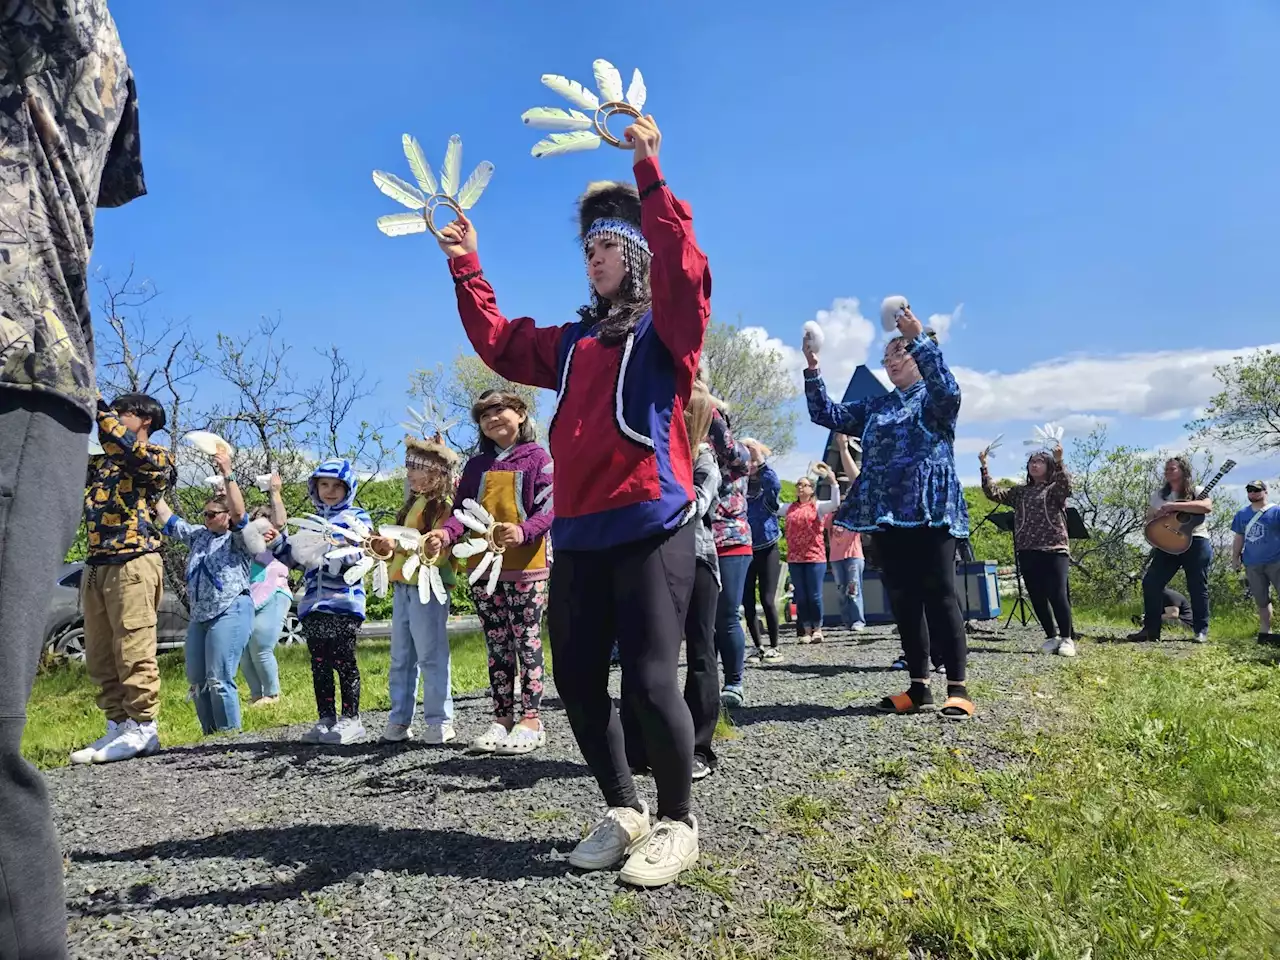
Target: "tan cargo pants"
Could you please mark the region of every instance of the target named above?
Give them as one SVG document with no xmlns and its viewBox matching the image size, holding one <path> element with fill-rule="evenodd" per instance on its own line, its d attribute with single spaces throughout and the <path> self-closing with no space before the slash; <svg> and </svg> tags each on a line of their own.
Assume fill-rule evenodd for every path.
<svg viewBox="0 0 1280 960">
<path fill-rule="evenodd" d="M 160 681 L 157 660 L 157 611 L 163 591 L 163 569 L 159 554 L 148 554 L 117 565 L 87 565 L 83 574 L 81 599 L 85 623 L 86 664 L 90 677 L 99 687 L 97 703 L 108 719 L 120 723 L 130 718 L 140 723 L 154 720 L 158 712 Z"/>
</svg>

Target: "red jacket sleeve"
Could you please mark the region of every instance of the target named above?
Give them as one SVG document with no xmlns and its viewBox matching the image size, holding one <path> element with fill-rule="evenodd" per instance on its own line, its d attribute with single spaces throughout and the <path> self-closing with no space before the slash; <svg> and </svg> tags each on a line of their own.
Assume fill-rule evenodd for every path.
<svg viewBox="0 0 1280 960">
<path fill-rule="evenodd" d="M 652 253 L 650 273 L 654 329 L 677 363 L 695 372 L 710 314 L 711 279 L 707 258 L 696 244 L 690 206 L 676 198 L 664 182 L 656 158 L 647 158 L 634 166 L 637 188 L 641 196 L 641 228 Z"/>
<path fill-rule="evenodd" d="M 492 287 L 484 277 L 476 254 L 467 254 L 448 261 L 455 284 L 459 314 L 468 337 L 478 356 L 494 372 L 511 381 L 552 390 L 559 389 L 558 350 L 565 327 L 538 327 L 531 318 L 506 319 L 498 308 Z"/>
</svg>

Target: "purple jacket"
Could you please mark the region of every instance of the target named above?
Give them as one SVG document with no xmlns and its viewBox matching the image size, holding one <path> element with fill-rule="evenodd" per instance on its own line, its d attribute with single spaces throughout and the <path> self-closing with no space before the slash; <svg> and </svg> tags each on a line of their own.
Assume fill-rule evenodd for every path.
<svg viewBox="0 0 1280 960">
<path fill-rule="evenodd" d="M 545 551 L 538 548 L 552 525 L 554 513 L 545 509 L 545 504 L 535 504 L 535 497 L 552 483 L 552 474 L 542 472 L 551 459 L 549 453 L 535 442 L 515 445 L 505 456 L 483 453 L 474 456 L 467 462 L 454 497 L 454 505 L 460 508 L 464 500 L 473 499 L 485 506 L 485 474 L 492 473 L 514 472 L 518 474 L 514 484 L 520 501 L 517 507 L 520 516 L 519 525 L 524 535 L 524 542 L 520 548 L 509 548 L 509 552 L 518 551 L 521 555 L 520 568 L 512 569 L 505 565 L 501 580 L 545 580 L 549 574 Z M 461 522 L 451 515 L 444 525 L 453 544 L 471 535 Z"/>
</svg>

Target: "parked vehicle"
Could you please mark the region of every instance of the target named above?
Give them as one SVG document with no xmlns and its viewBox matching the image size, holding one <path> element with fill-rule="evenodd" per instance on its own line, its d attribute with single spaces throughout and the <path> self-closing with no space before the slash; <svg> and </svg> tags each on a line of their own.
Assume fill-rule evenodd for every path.
<svg viewBox="0 0 1280 960">
<path fill-rule="evenodd" d="M 65 563 L 54 588 L 44 638 L 45 650 L 52 654 L 79 661 L 84 661 L 84 620 L 80 600 L 80 589 L 84 563 Z M 165 590 L 157 614 L 157 649 L 162 652 L 184 647 L 189 620 L 188 611 L 176 594 Z M 303 642 L 295 595 L 293 603 L 282 625 L 279 643 L 294 644 Z"/>
</svg>

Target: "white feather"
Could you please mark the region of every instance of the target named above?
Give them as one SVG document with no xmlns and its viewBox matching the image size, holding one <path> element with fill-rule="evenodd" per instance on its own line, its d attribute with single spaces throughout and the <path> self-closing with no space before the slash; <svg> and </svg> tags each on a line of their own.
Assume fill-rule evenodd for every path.
<svg viewBox="0 0 1280 960">
<path fill-rule="evenodd" d="M 455 557 L 464 560 L 483 552 L 489 547 L 485 540 L 477 539 L 471 539 L 466 541 L 458 543 L 452 548 L 452 552 Z"/>
<path fill-rule="evenodd" d="M 234 448 L 221 437 L 211 432 L 205 431 L 191 431 L 185 435 L 184 440 L 189 444 L 208 456 L 212 456 L 220 451 L 224 451 L 229 455 L 234 456 Z"/>
<path fill-rule="evenodd" d="M 413 528 L 395 525 L 384 525 L 379 528 L 379 534 L 396 542 L 403 550 L 415 550 L 422 537 L 421 533 Z"/>
<path fill-rule="evenodd" d="M 553 134 L 535 144 L 530 152 L 534 158 L 541 158 L 563 155 L 597 149 L 603 141 L 592 131 L 579 131 L 574 133 Z"/>
<path fill-rule="evenodd" d="M 477 202 L 489 183 L 495 169 L 492 163 L 485 161 L 478 165 L 458 192 L 456 199 L 459 206 L 464 210 L 470 209 Z"/>
<path fill-rule="evenodd" d="M 815 353 L 820 353 L 825 341 L 824 333 L 821 326 L 815 321 L 811 320 L 804 323 L 803 328 L 802 343 Z"/>
<path fill-rule="evenodd" d="M 546 74 L 541 77 L 541 82 L 546 86 L 583 110 L 594 111 L 600 106 L 600 101 L 596 95 L 579 83 L 570 80 L 562 76 Z"/>
<path fill-rule="evenodd" d="M 246 549 L 253 557 L 265 552 L 268 548 L 264 535 L 266 530 L 273 528 L 270 520 L 266 518 L 260 518 L 249 522 L 243 529 L 242 534 Z"/>
<path fill-rule="evenodd" d="M 426 232 L 427 228 L 426 220 L 421 214 L 413 213 L 384 215 L 376 220 L 376 225 L 379 230 L 389 237 L 396 237 Z"/>
<path fill-rule="evenodd" d="M 344 581 L 349 585 L 354 585 L 362 580 L 374 566 L 376 562 L 372 557 L 365 556 L 360 560 L 345 571 L 343 575 Z"/>
<path fill-rule="evenodd" d="M 462 523 L 470 529 L 477 533 L 484 535 L 488 533 L 488 527 L 472 516 L 468 513 L 455 509 L 454 516 Z"/>
<path fill-rule="evenodd" d="M 406 582 L 413 582 L 414 573 L 418 571 L 421 565 L 421 561 L 416 553 L 408 555 L 402 567 L 402 575 Z"/>
<path fill-rule="evenodd" d="M 448 597 L 439 568 L 433 565 L 427 568 L 426 574 L 428 577 L 431 590 L 438 602 L 443 605 L 447 603 Z"/>
<path fill-rule="evenodd" d="M 440 175 L 440 192 L 451 197 L 456 193 L 461 183 L 462 142 L 459 136 L 455 134 L 450 137 Z"/>
<path fill-rule="evenodd" d="M 385 598 L 389 588 L 389 571 L 387 563 L 383 561 L 379 561 L 374 565 L 373 576 L 373 588 L 375 596 L 379 598 Z"/>
<path fill-rule="evenodd" d="M 329 551 L 326 555 L 326 559 L 340 562 L 350 560 L 357 560 L 365 557 L 364 551 L 359 547 L 346 547 Z"/>
<path fill-rule="evenodd" d="M 483 555 L 475 568 L 469 576 L 469 583 L 474 586 L 492 563 L 496 557 L 491 551 Z"/>
<path fill-rule="evenodd" d="M 429 604 L 430 586 L 429 567 L 423 567 L 421 570 L 416 582 L 419 601 L 424 605 Z"/>
<path fill-rule="evenodd" d="M 556 107 L 536 107 L 526 111 L 521 117 L 522 121 L 531 128 L 560 131 L 592 130 L 594 122 L 592 118 L 577 110 L 567 110 Z"/>
<path fill-rule="evenodd" d="M 647 97 L 647 89 L 639 69 L 634 69 L 633 77 L 626 93 L 626 102 L 642 114 Z"/>
<path fill-rule="evenodd" d="M 426 205 L 426 199 L 416 188 L 392 174 L 381 171 L 374 171 L 372 177 L 375 184 L 383 194 L 412 209 L 423 209 Z"/>
<path fill-rule="evenodd" d="M 623 97 L 622 79 L 619 71 L 613 64 L 603 59 L 598 59 L 593 62 L 594 77 L 602 100 L 612 102 L 622 101 Z"/>
<path fill-rule="evenodd" d="M 439 192 L 437 183 L 420 145 L 414 137 L 406 133 L 401 137 L 404 151 L 412 172 L 426 195 L 433 195 Z"/>
<path fill-rule="evenodd" d="M 464 500 L 464 507 L 468 508 L 474 516 L 485 524 L 486 528 L 494 523 L 494 519 L 492 515 L 474 499 L 469 498 Z"/>
<path fill-rule="evenodd" d="M 502 557 L 499 555 L 494 555 L 493 561 L 490 567 L 490 572 L 486 592 L 491 595 L 495 592 L 501 572 L 502 566 Z"/>
<path fill-rule="evenodd" d="M 883 331 L 888 332 L 894 330 L 897 325 L 898 313 L 909 305 L 907 299 L 900 295 L 885 297 L 881 306 L 881 320 Z"/>
<path fill-rule="evenodd" d="M 288 537 L 288 544 L 294 560 L 306 569 L 312 569 L 320 567 L 324 562 L 326 553 L 330 550 L 331 546 L 327 539 L 321 535 L 306 531 L 300 531 Z"/>
</svg>

